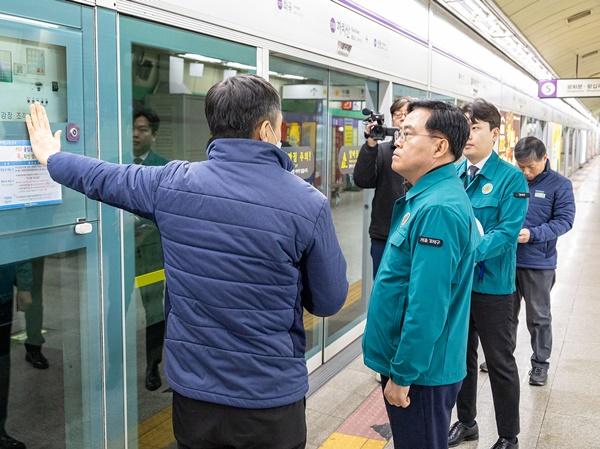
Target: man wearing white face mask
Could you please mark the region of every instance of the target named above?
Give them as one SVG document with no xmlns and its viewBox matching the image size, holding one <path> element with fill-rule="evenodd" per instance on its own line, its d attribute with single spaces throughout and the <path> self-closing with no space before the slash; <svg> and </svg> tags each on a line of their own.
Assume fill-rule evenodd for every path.
<svg viewBox="0 0 600 449">
<path fill-rule="evenodd" d="M 278 149 L 282 118 L 279 94 L 265 79 L 252 75 L 232 76 L 210 88 L 205 99 L 205 112 L 213 140 L 208 147 L 208 161 L 196 163 L 173 161 L 164 166 L 117 165 L 60 151 L 60 131 L 53 138 L 43 106 L 35 104 L 27 121 L 33 151 L 54 180 L 96 199 L 154 221 L 161 233 L 166 279 L 165 307 L 166 325 L 166 375 L 173 392 L 173 428 L 180 449 L 219 447 L 289 449 L 306 447 L 305 396 L 308 389 L 302 309 L 319 316 L 331 316 L 341 308 L 347 295 L 346 264 L 336 236 L 327 199 L 319 191 L 290 172 L 293 166 L 286 153 Z"/>
<path fill-rule="evenodd" d="M 268 125 L 274 138 L 276 139 L 275 145 L 280 149 L 281 149 L 282 145 L 282 143 L 279 135 L 279 138 L 273 129 L 273 128 L 270 122 L 268 122 Z M 280 114 L 279 121 L 279 128 L 281 127 L 281 123 L 282 121 L 281 116 Z"/>
</svg>

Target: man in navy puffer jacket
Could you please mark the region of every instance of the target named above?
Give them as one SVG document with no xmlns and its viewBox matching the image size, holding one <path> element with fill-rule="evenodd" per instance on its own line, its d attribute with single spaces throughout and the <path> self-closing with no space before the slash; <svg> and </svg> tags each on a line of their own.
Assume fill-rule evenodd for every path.
<svg viewBox="0 0 600 449">
<path fill-rule="evenodd" d="M 174 161 L 160 167 L 112 164 L 60 151 L 60 132 L 52 136 L 43 106 L 35 104 L 27 121 L 34 153 L 56 181 L 96 199 L 155 221 L 161 234 L 166 278 L 166 374 L 173 392 L 173 426 L 180 449 L 213 447 L 293 449 L 305 447 L 306 433 L 304 397 L 308 388 L 303 321 L 303 308 L 318 316 L 331 316 L 341 308 L 347 295 L 346 264 L 337 239 L 327 199 L 317 190 L 291 173 L 292 162 L 279 147 L 282 117 L 278 92 L 266 81 L 250 74 L 228 78 L 209 89 L 205 101 L 205 112 L 214 141 L 207 147 L 208 161 L 197 163 Z"/>
<path fill-rule="evenodd" d="M 517 261 L 517 291 L 515 297 L 514 317 L 517 324 L 521 298 L 525 300 L 527 326 L 530 334 L 533 353 L 531 357 L 532 369 L 530 373 L 529 384 L 541 386 L 546 384 L 552 344 L 550 290 L 554 284 L 557 261 L 556 243 L 558 237 L 571 229 L 574 221 L 575 213 L 575 203 L 571 181 L 551 169 L 544 144 L 536 137 L 527 137 L 520 140 L 515 147 L 514 154 L 518 165 L 528 180 L 530 196 L 526 219 L 518 238 Z"/>
</svg>

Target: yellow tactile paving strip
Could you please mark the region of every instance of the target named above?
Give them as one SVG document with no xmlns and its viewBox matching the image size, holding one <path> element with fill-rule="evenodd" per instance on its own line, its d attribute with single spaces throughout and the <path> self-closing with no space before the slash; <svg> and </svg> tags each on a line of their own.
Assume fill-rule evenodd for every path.
<svg viewBox="0 0 600 449">
<path fill-rule="evenodd" d="M 139 439 L 138 446 L 139 449 L 163 449 L 172 444 L 175 440 L 172 425 L 172 408 L 170 405 L 151 417 L 140 423 L 138 430 Z"/>
<path fill-rule="evenodd" d="M 139 440 L 139 449 L 162 449 L 167 447 L 175 441 L 172 426 L 172 408 L 169 406 L 159 412 L 151 417 L 140 423 L 138 430 Z M 328 449 L 345 448 L 376 449 L 383 448 L 380 441 L 365 438 L 346 435 L 339 433 L 333 433 L 326 442 L 327 444 L 336 444 L 332 446 L 321 446 Z M 164 270 L 157 270 L 157 271 L 136 277 L 135 282 L 136 289 L 164 280 Z M 361 299 L 362 289 L 362 284 L 360 280 L 350 285 L 344 308 L 349 307 Z M 321 324 L 321 319 L 305 312 L 304 315 L 304 326 L 306 330 Z M 330 440 L 336 435 L 339 441 L 352 441 L 352 447 L 346 444 L 338 445 L 335 440 L 331 443 Z"/>
<path fill-rule="evenodd" d="M 319 449 L 383 449 L 387 443 L 387 441 L 375 440 L 362 437 L 342 434 L 343 433 L 334 432 L 320 447 Z"/>
</svg>

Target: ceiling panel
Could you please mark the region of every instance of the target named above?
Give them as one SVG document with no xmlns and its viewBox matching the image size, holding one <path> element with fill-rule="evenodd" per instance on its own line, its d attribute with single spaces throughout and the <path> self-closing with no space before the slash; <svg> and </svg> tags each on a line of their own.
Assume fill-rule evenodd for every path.
<svg viewBox="0 0 600 449">
<path fill-rule="evenodd" d="M 538 51 L 561 78 L 575 77 L 577 55 L 579 55 L 579 77 L 600 77 L 600 0 L 494 0 L 494 2 Z M 600 98 L 598 99 L 582 99 L 583 103 L 596 115 L 600 115 Z M 590 10 L 591 14 L 578 20 L 568 23 L 567 18 L 585 10 Z M 581 56 L 597 50 L 598 53 L 582 59 Z"/>
</svg>

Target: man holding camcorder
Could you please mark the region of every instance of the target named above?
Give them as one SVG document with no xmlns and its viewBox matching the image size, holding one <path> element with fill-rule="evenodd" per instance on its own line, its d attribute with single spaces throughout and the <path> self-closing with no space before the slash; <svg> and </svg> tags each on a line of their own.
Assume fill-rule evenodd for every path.
<svg viewBox="0 0 600 449">
<path fill-rule="evenodd" d="M 393 140 L 378 143 L 378 140 L 383 140 L 386 134 L 382 128 L 382 124 L 378 123 L 377 117 L 373 118 L 374 114 L 368 111 L 371 116 L 367 121 L 365 132 L 366 141 L 359 153 L 353 174 L 355 184 L 362 188 L 375 188 L 375 194 L 372 202 L 371 221 L 369 232 L 371 240 L 371 255 L 373 263 L 373 278 L 376 275 L 388 235 L 393 207 L 396 200 L 406 194 L 406 188 L 405 179 L 391 169 L 392 157 L 395 148 Z M 400 128 L 408 111 L 409 99 L 405 97 L 394 101 L 390 109 L 392 117 L 392 124 L 394 128 Z"/>
</svg>

